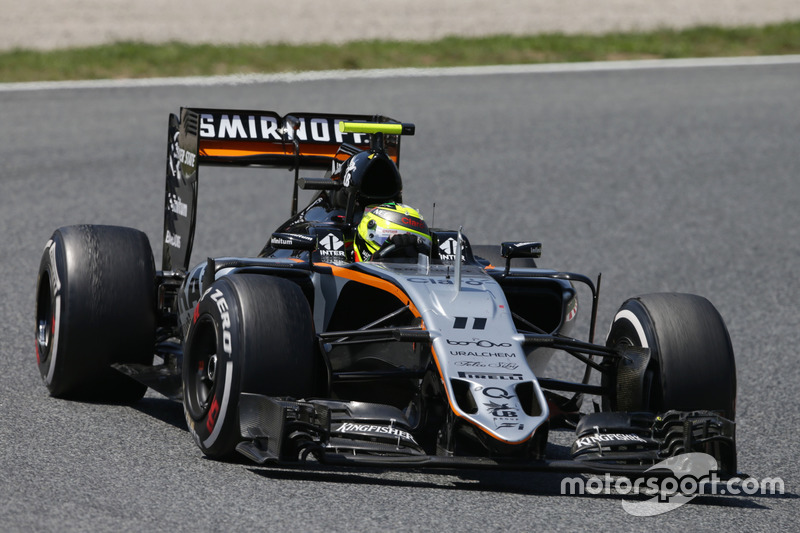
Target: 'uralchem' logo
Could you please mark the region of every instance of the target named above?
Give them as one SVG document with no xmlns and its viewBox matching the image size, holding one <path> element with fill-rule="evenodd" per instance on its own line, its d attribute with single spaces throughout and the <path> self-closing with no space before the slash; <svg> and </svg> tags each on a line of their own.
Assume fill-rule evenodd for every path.
<svg viewBox="0 0 800 533">
<path fill-rule="evenodd" d="M 603 476 L 564 478 L 561 483 L 561 495 L 583 494 L 654 495 L 649 500 L 622 500 L 622 506 L 625 511 L 634 516 L 654 516 L 671 511 L 687 503 L 699 495 L 731 495 L 784 494 L 784 481 L 780 478 L 766 478 L 762 479 L 733 477 L 722 481 L 717 475 L 718 467 L 716 459 L 708 454 L 695 452 L 670 457 L 647 469 L 645 473 L 653 471 L 672 471 L 671 475 L 655 475 L 638 477 L 633 480 L 623 477 L 612 477 L 609 473 Z"/>
</svg>

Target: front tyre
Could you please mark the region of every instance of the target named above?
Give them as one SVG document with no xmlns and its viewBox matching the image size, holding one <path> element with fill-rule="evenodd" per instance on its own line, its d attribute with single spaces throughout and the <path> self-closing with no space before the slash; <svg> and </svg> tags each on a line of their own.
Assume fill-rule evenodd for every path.
<svg viewBox="0 0 800 533">
<path fill-rule="evenodd" d="M 184 410 L 187 424 L 195 441 L 205 455 L 214 458 L 225 458 L 232 455 L 241 439 L 238 417 L 238 400 L 241 392 L 299 398 L 314 396 L 318 359 L 310 307 L 300 288 L 293 282 L 264 275 L 236 274 L 216 280 L 199 301 L 187 335 L 183 363 Z"/>
<path fill-rule="evenodd" d="M 98 401 L 130 402 L 141 399 L 147 388 L 112 368 L 112 364 L 152 364 L 156 325 L 155 274 L 153 255 L 146 235 L 135 229 L 113 226 L 79 225 L 57 229 L 46 245 L 40 264 L 36 297 L 36 350 L 37 364 L 44 382 L 52 396 Z"/>
<path fill-rule="evenodd" d="M 662 412 L 670 410 L 688 411 L 699 410 L 717 411 L 730 420 L 735 419 L 736 373 L 734 355 L 728 331 L 717 309 L 706 298 L 688 294 L 663 293 L 645 295 L 627 300 L 615 315 L 606 343 L 609 347 L 632 346 L 649 348 L 651 357 L 645 373 L 643 392 L 641 398 L 633 399 L 633 405 L 620 406 L 613 395 L 606 399 L 611 410 Z M 611 385 L 609 378 L 604 375 L 604 384 Z"/>
</svg>

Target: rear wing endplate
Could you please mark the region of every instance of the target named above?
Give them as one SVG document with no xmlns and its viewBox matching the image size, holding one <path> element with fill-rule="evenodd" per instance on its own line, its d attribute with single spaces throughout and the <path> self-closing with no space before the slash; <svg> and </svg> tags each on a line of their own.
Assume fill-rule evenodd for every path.
<svg viewBox="0 0 800 533">
<path fill-rule="evenodd" d="M 396 123 L 393 119 L 378 116 L 307 113 L 292 113 L 282 116 L 272 111 L 182 108 L 179 116 L 171 113 L 169 121 L 162 265 L 164 271 L 188 271 L 195 230 L 199 166 L 248 166 L 282 168 L 296 171 L 300 169 L 319 170 L 333 169 L 348 157 L 349 153 L 338 151 L 343 144 L 365 150 L 369 148 L 369 134 L 340 130 L 340 122 L 373 122 Z M 399 163 L 400 135 L 387 135 L 384 141 L 384 150 L 395 163 Z"/>
</svg>

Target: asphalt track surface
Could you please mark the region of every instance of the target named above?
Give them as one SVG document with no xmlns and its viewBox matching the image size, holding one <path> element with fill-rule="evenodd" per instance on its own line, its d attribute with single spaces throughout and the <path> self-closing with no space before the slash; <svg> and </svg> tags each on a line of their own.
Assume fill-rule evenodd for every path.
<svg viewBox="0 0 800 533">
<path fill-rule="evenodd" d="M 255 83 L 242 85 L 71 89 L 3 92 L 0 101 L 0 207 L 2 350 L 0 381 L 0 529 L 7 531 L 133 531 L 270 529 L 280 531 L 442 530 L 446 531 L 795 530 L 799 470 L 796 431 L 800 424 L 797 396 L 800 233 L 800 161 L 796 134 L 800 116 L 800 67 L 789 65 L 741 66 Z M 185 428 L 181 407 L 151 393 L 135 407 L 70 402 L 49 398 L 35 366 L 33 313 L 36 274 L 43 246 L 56 226 L 80 223 L 116 224 L 140 228 L 148 234 L 159 262 L 168 114 L 183 105 L 300 111 L 382 113 L 417 125 L 417 136 L 404 140 L 402 165 L 406 202 L 419 206 L 439 226 L 462 227 L 473 243 L 530 238 L 544 242 L 542 265 L 592 275 L 603 272 L 599 333 L 602 337 L 615 310 L 627 296 L 662 290 L 707 295 L 726 319 L 738 360 L 738 431 L 739 469 L 756 478 L 781 477 L 787 493 L 782 496 L 701 496 L 681 508 L 653 518 L 636 518 L 623 511 L 620 495 L 560 496 L 561 475 L 462 471 L 446 472 L 322 469 L 292 470 L 204 460 Z M 290 172 L 202 169 L 196 257 L 256 253 L 273 228 L 289 214 Z"/>
</svg>

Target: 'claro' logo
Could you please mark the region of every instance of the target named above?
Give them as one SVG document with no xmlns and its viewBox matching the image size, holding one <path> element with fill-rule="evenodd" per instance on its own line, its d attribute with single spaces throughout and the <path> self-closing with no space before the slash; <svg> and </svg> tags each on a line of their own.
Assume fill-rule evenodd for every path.
<svg viewBox="0 0 800 533">
<path fill-rule="evenodd" d="M 459 340 L 455 340 L 447 339 L 447 344 L 454 346 L 467 346 L 472 345 L 477 346 L 482 348 L 503 347 L 510 347 L 513 345 L 507 342 L 495 343 L 491 341 L 487 340 L 477 340 L 473 341 Z"/>
</svg>

